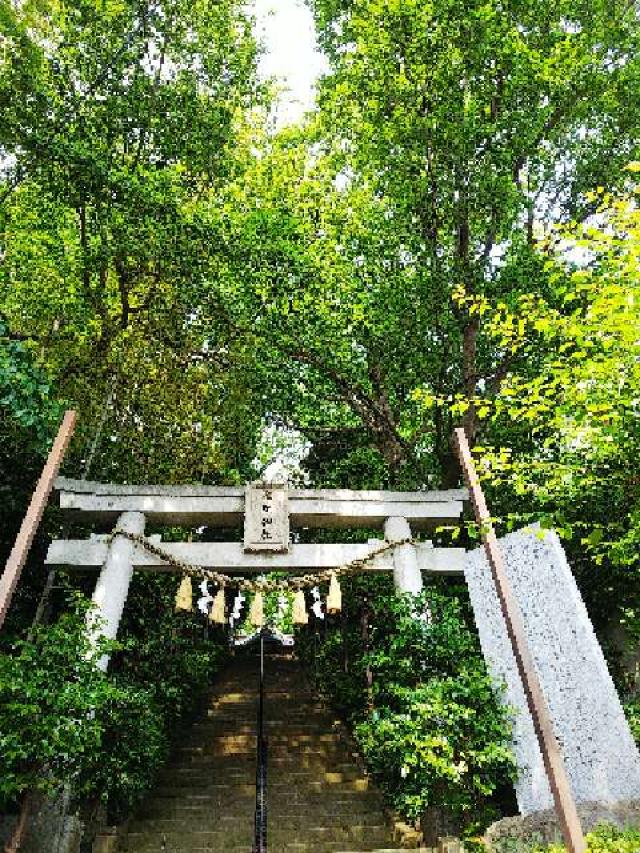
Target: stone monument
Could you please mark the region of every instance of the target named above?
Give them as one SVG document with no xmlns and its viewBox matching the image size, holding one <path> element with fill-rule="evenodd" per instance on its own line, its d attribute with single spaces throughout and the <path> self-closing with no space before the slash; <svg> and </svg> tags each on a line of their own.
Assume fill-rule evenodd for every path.
<svg viewBox="0 0 640 853">
<path fill-rule="evenodd" d="M 509 579 L 522 614 L 527 638 L 542 689 L 547 701 L 575 799 L 579 802 L 609 803 L 640 798 L 640 756 L 631 733 L 602 652 L 557 534 L 535 526 L 509 535 L 500 540 Z M 520 775 L 515 789 L 521 814 L 525 815 L 553 807 L 553 801 L 531 719 L 484 550 L 480 548 L 466 554 L 465 573 L 483 652 L 493 676 L 505 686 L 504 702 L 516 709 L 514 728 L 514 747 Z"/>
</svg>

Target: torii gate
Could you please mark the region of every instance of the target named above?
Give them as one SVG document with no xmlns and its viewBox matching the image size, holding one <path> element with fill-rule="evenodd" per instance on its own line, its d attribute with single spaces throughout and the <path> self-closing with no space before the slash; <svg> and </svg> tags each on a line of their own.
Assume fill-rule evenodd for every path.
<svg viewBox="0 0 640 853">
<path fill-rule="evenodd" d="M 188 486 L 179 487 L 112 485 L 62 479 L 56 481 L 62 510 L 72 517 L 89 519 L 109 530 L 116 526 L 140 537 L 147 522 L 225 528 L 244 525 L 244 541 L 213 543 L 164 543 L 161 550 L 184 563 L 237 576 L 273 571 L 316 572 L 340 567 L 373 554 L 384 544 L 379 538 L 363 544 L 301 544 L 290 539 L 300 528 L 378 528 L 392 547 L 369 562 L 362 570 L 392 572 L 397 591 L 417 594 L 423 587 L 422 573 L 465 576 L 482 647 L 491 673 L 506 684 L 508 704 L 517 707 L 514 747 L 521 775 L 515 789 L 521 811 L 526 814 L 555 805 L 570 853 L 582 853 L 585 845 L 574 800 L 612 802 L 640 795 L 640 759 L 604 659 L 559 540 L 553 533 L 519 531 L 498 541 L 490 525 L 488 511 L 468 456 L 468 489 L 404 492 L 332 490 L 290 490 L 276 486 L 255 485 L 244 488 Z M 107 624 L 100 632 L 114 639 L 134 569 L 162 571 L 175 569 L 127 538 L 94 535 L 89 539 L 52 542 L 46 563 L 100 571 L 93 598 Z M 460 525 L 466 498 L 471 498 L 484 531 L 485 549 L 438 548 L 429 541 L 412 541 L 412 533 L 427 533 L 440 525 Z"/>
<path fill-rule="evenodd" d="M 467 489 L 407 492 L 332 490 L 290 490 L 276 484 L 239 487 L 112 485 L 60 478 L 55 482 L 62 510 L 74 519 L 82 518 L 109 529 L 114 527 L 131 534 L 143 535 L 147 521 L 195 528 L 200 526 L 228 528 L 244 524 L 244 541 L 215 543 L 163 543 L 162 549 L 180 560 L 201 568 L 241 575 L 279 571 L 313 571 L 336 568 L 357 559 L 365 559 L 381 545 L 379 538 L 364 544 L 301 544 L 290 541 L 290 528 L 382 528 L 386 542 L 400 542 L 392 553 L 373 559 L 366 569 L 376 571 L 392 571 L 396 588 L 401 592 L 419 593 L 423 586 L 422 572 L 463 575 L 465 549 L 434 547 L 431 541 L 409 544 L 413 531 L 433 530 L 438 525 L 460 524 Z M 174 570 L 159 558 L 122 536 L 111 539 L 96 534 L 85 540 L 54 540 L 49 547 L 46 564 L 71 568 L 100 570 L 93 597 L 104 623 L 100 633 L 111 639 L 115 639 L 134 569 L 162 571 Z M 152 537 L 153 544 L 160 544 L 160 537 Z"/>
</svg>

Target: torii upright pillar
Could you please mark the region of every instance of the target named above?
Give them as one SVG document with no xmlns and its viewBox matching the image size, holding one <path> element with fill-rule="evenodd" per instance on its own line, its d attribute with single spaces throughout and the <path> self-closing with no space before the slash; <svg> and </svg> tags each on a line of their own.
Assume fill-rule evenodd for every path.
<svg viewBox="0 0 640 853">
<path fill-rule="evenodd" d="M 414 545 L 405 542 L 405 544 L 397 545 L 393 552 L 394 573 L 394 582 L 397 590 L 402 593 L 419 594 L 423 588 L 423 582 Z M 392 543 L 412 538 L 411 528 L 406 518 L 395 516 L 386 519 L 384 527 L 385 539 Z"/>
<path fill-rule="evenodd" d="M 135 546 L 130 540 L 117 536 L 117 530 L 142 536 L 145 528 L 145 515 L 140 512 L 124 512 L 119 516 L 116 532 L 111 542 L 104 565 L 100 573 L 92 598 L 97 608 L 89 617 L 89 631 L 93 642 L 97 641 L 98 637 L 103 636 L 111 640 L 116 638 L 120 621 L 126 600 L 133 571 L 133 553 Z M 98 667 L 104 671 L 108 668 L 109 656 L 105 654 L 98 660 Z"/>
</svg>

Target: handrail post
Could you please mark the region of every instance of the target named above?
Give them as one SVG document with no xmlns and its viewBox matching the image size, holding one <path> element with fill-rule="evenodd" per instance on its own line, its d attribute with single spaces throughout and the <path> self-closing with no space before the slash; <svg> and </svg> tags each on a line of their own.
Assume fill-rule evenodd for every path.
<svg viewBox="0 0 640 853">
<path fill-rule="evenodd" d="M 267 853 L 267 819 L 266 796 L 266 778 L 267 746 L 264 734 L 264 631 L 260 633 L 260 670 L 258 716 L 257 739 L 256 790 L 255 825 L 255 835 L 253 853 Z"/>
<path fill-rule="evenodd" d="M 479 526 L 487 559 L 490 566 L 502 613 L 531 716 L 565 842 L 569 853 L 584 853 L 586 845 L 580 820 L 560 749 L 554 733 L 551 717 L 534 665 L 527 641 L 522 616 L 511 587 L 507 574 L 503 556 L 490 517 L 483 491 L 480 485 L 464 428 L 457 428 L 454 433 L 454 443 L 469 491 L 477 522 Z"/>
</svg>

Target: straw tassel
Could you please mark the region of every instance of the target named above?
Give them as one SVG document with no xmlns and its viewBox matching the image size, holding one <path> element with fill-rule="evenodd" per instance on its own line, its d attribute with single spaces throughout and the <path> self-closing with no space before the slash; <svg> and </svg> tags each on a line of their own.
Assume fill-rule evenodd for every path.
<svg viewBox="0 0 640 853">
<path fill-rule="evenodd" d="M 293 606 L 292 619 L 294 624 L 307 624 L 309 618 L 306 609 L 304 592 L 303 589 L 299 589 L 295 594 Z"/>
<path fill-rule="evenodd" d="M 176 594 L 175 605 L 175 611 L 187 611 L 191 612 L 193 609 L 191 577 L 187 575 L 182 578 L 182 579 Z"/>
<path fill-rule="evenodd" d="M 329 590 L 326 605 L 327 613 L 331 614 L 340 612 L 342 608 L 342 593 L 336 573 L 332 571 L 331 576 Z"/>
<path fill-rule="evenodd" d="M 257 591 L 251 604 L 249 620 L 254 627 L 262 627 L 264 621 L 263 592 Z"/>
<path fill-rule="evenodd" d="M 225 594 L 224 587 L 221 586 L 215 596 L 213 602 L 209 616 L 209 621 L 218 624 L 225 624 Z"/>
</svg>

